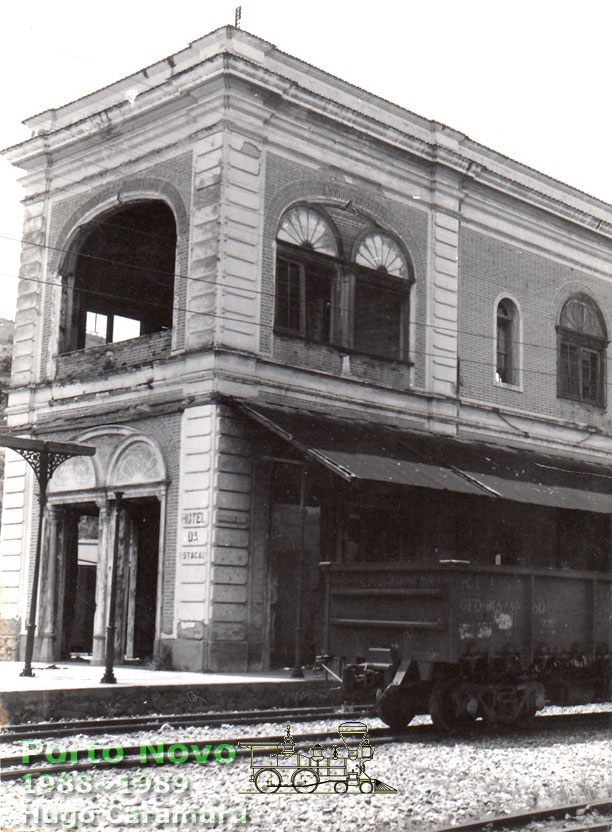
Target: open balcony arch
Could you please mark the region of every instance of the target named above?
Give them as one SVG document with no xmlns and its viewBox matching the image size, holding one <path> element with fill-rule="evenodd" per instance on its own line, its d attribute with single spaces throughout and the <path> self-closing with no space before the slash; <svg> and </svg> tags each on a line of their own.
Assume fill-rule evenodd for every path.
<svg viewBox="0 0 612 832">
<path fill-rule="evenodd" d="M 69 250 L 62 268 L 62 308 L 60 328 L 59 353 L 66 353 L 108 343 L 128 340 L 172 328 L 177 232 L 174 214 L 163 200 L 148 199 L 127 203 L 97 216 L 83 226 Z"/>
</svg>

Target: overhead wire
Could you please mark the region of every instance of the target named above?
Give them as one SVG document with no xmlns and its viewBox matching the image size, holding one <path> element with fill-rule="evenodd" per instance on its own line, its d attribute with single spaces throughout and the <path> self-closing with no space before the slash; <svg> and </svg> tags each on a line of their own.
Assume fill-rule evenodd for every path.
<svg viewBox="0 0 612 832">
<path fill-rule="evenodd" d="M 142 271 L 147 273 L 150 282 L 158 285 L 164 288 L 168 288 L 167 283 L 150 278 L 151 273 L 199 284 L 211 285 L 219 289 L 220 283 L 213 279 L 182 274 L 178 272 L 171 272 L 140 264 L 123 262 L 113 258 L 79 252 L 79 257 L 105 263 L 117 267 Z M 458 328 L 444 327 L 444 325 L 413 321 L 411 325 L 424 329 L 434 329 L 439 333 L 452 336 L 461 335 L 493 341 L 497 340 L 495 335 Z M 73 250 L 21 238 L 0 234 L 0 238 L 65 254 L 72 254 Z M 253 295 L 276 299 L 276 292 L 238 285 L 234 285 L 228 288 L 242 291 L 247 295 Z M 518 341 L 512 341 L 516 346 L 520 346 L 556 352 L 558 347 L 527 341 Z M 18 274 L 10 274 L 4 273 L 4 276 L 61 286 L 60 282 L 23 277 Z M 396 289 L 390 288 L 384 290 L 403 296 L 407 295 L 405 289 Z M 80 291 L 103 295 L 106 293 L 79 288 Z M 336 305 L 335 307 L 339 312 L 348 311 L 346 307 Z M 108 294 L 108 296 L 126 300 L 124 296 Z M 183 309 L 182 311 L 199 314 L 198 310 Z M 116 226 L 127 231 L 132 231 L 122 226 Z M 168 239 L 159 235 L 159 239 Z M 150 305 L 156 305 L 152 302 L 146 302 Z"/>
<path fill-rule="evenodd" d="M 497 340 L 495 335 L 455 328 L 447 328 L 438 324 L 431 324 L 415 321 L 411 324 L 420 328 L 431 328 L 442 334 L 454 336 L 459 334 L 493 341 Z M 164 287 L 166 285 L 160 281 L 156 281 L 149 276 L 156 273 L 166 276 L 170 274 L 166 271 L 136 264 L 124 263 L 115 260 L 81 252 L 78 256 L 90 258 L 131 269 L 141 269 L 147 271 L 150 281 Z M 141 229 L 128 229 L 124 226 L 94 217 L 88 224 L 102 225 L 143 235 L 152 239 L 169 240 L 166 236 L 152 233 Z M 66 249 L 26 239 L 0 234 L 1 239 L 11 240 L 26 245 L 32 245 L 64 253 L 72 253 L 71 249 Z M 173 277 L 182 280 L 218 286 L 218 281 L 186 275 L 175 272 Z M 275 292 L 240 286 L 231 287 L 241 290 L 248 294 L 266 296 L 273 299 L 277 296 Z M 523 346 L 543 350 L 557 351 L 557 347 L 526 341 L 515 341 L 516 346 Z M 134 160 L 141 158 L 126 147 L 125 142 L 112 138 L 114 145 L 121 148 L 125 154 Z M 81 180 L 56 174 L 54 179 L 63 181 L 71 185 Z M 108 173 L 111 168 L 92 161 L 93 166 Z M 213 313 L 200 313 L 196 310 L 182 309 L 185 313 L 205 314 L 210 315 Z M 397 294 L 405 295 L 405 290 L 385 289 L 390 292 L 397 291 Z M 134 82 L 144 86 L 145 82 L 138 78 L 133 78 Z M 336 305 L 337 311 L 347 311 L 342 307 Z M 9 275 L 4 272 L 4 276 L 21 277 L 18 275 Z M 121 297 L 108 294 L 109 297 Z M 150 89 L 145 85 L 145 90 Z M 92 292 L 92 294 L 104 294 Z"/>
<path fill-rule="evenodd" d="M 244 318 L 236 318 L 226 314 L 220 314 L 213 312 L 206 312 L 176 305 L 172 305 L 172 311 L 198 315 L 216 320 L 228 321 L 255 328 L 261 328 L 274 329 L 274 325 Z M 490 370 L 494 367 L 494 363 L 490 361 L 482 361 L 475 359 L 456 356 L 461 365 L 466 364 L 485 367 Z M 557 379 L 559 374 L 525 367 L 521 367 L 521 373 L 553 378 Z M 125 301 L 131 299 L 116 295 L 106 292 L 99 292 L 84 288 L 75 290 L 87 293 Z M 429 352 L 425 350 L 413 349 L 409 355 L 438 358 L 444 358 L 443 354 Z M 30 282 L 61 287 L 62 283 L 38 278 L 21 278 Z M 321 346 L 328 347 L 342 351 L 342 345 L 332 342 L 325 342 L 311 341 L 310 343 Z M 399 359 L 390 359 L 383 356 L 378 356 L 367 353 L 366 357 L 378 360 L 407 364 Z M 140 302 L 150 306 L 167 309 L 165 305 L 145 300 Z M 612 387 L 612 382 L 603 382 L 603 387 Z M 358 351 L 351 348 L 346 348 L 348 353 L 357 353 Z M 300 339 L 308 342 L 307 338 Z M 452 359 L 453 355 L 447 358 Z"/>
</svg>

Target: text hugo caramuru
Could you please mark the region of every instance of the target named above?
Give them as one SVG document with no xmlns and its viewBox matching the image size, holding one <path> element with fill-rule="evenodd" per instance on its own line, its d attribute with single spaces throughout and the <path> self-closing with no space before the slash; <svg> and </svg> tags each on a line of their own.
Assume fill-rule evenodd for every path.
<svg viewBox="0 0 612 832">
<path fill-rule="evenodd" d="M 68 809 L 56 806 L 41 806 L 37 804 L 30 804 L 23 812 L 24 822 L 30 825 L 48 825 L 82 829 L 87 825 L 96 825 L 103 820 L 114 825 L 120 824 L 141 825 L 153 823 L 158 826 L 183 824 L 224 823 L 222 822 L 246 823 L 248 819 L 245 809 L 189 807 L 185 808 L 149 807 L 136 806 L 126 807 L 114 803 L 107 807 L 89 806 L 78 809 Z"/>
</svg>

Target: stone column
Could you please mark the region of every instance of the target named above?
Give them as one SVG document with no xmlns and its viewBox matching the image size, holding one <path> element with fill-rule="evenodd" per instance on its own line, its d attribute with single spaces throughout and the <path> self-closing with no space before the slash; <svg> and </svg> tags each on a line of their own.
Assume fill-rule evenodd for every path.
<svg viewBox="0 0 612 832">
<path fill-rule="evenodd" d="M 108 500 L 105 498 L 97 502 L 99 510 L 98 543 L 98 554 L 96 576 L 95 601 L 96 605 L 94 619 L 92 654 L 92 664 L 104 665 L 105 661 L 105 652 L 108 599 L 109 595 L 110 575 L 112 564 L 112 533 L 111 514 Z"/>
<path fill-rule="evenodd" d="M 248 425 L 226 406 L 219 406 L 215 412 L 214 449 L 214 480 L 216 487 L 213 497 L 214 502 L 209 596 L 211 601 L 209 628 L 209 665 L 211 670 L 241 672 L 248 671 L 250 630 L 249 613 L 249 575 L 251 548 L 252 444 L 248 434 Z"/>
<path fill-rule="evenodd" d="M 47 506 L 44 521 L 44 534 L 41 582 L 39 593 L 39 661 L 46 662 L 51 662 L 58 658 L 56 654 L 56 588 L 57 566 L 57 509 L 53 506 Z"/>
</svg>

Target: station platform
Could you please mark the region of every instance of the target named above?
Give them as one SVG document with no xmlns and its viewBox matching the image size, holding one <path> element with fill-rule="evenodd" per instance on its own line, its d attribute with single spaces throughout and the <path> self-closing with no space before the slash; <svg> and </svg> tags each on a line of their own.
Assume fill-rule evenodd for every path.
<svg viewBox="0 0 612 832">
<path fill-rule="evenodd" d="M 306 670 L 304 679 L 292 679 L 290 670 L 240 674 L 187 672 L 150 669 L 138 666 L 115 666 L 116 684 L 100 683 L 105 667 L 82 661 L 52 664 L 33 663 L 34 677 L 21 677 L 23 662 L 0 662 L 0 722 L 4 724 L 72 718 L 127 716 L 163 713 L 199 713 L 211 710 L 244 710 L 264 708 L 335 704 L 341 702 L 341 690 L 338 684 Z"/>
</svg>

